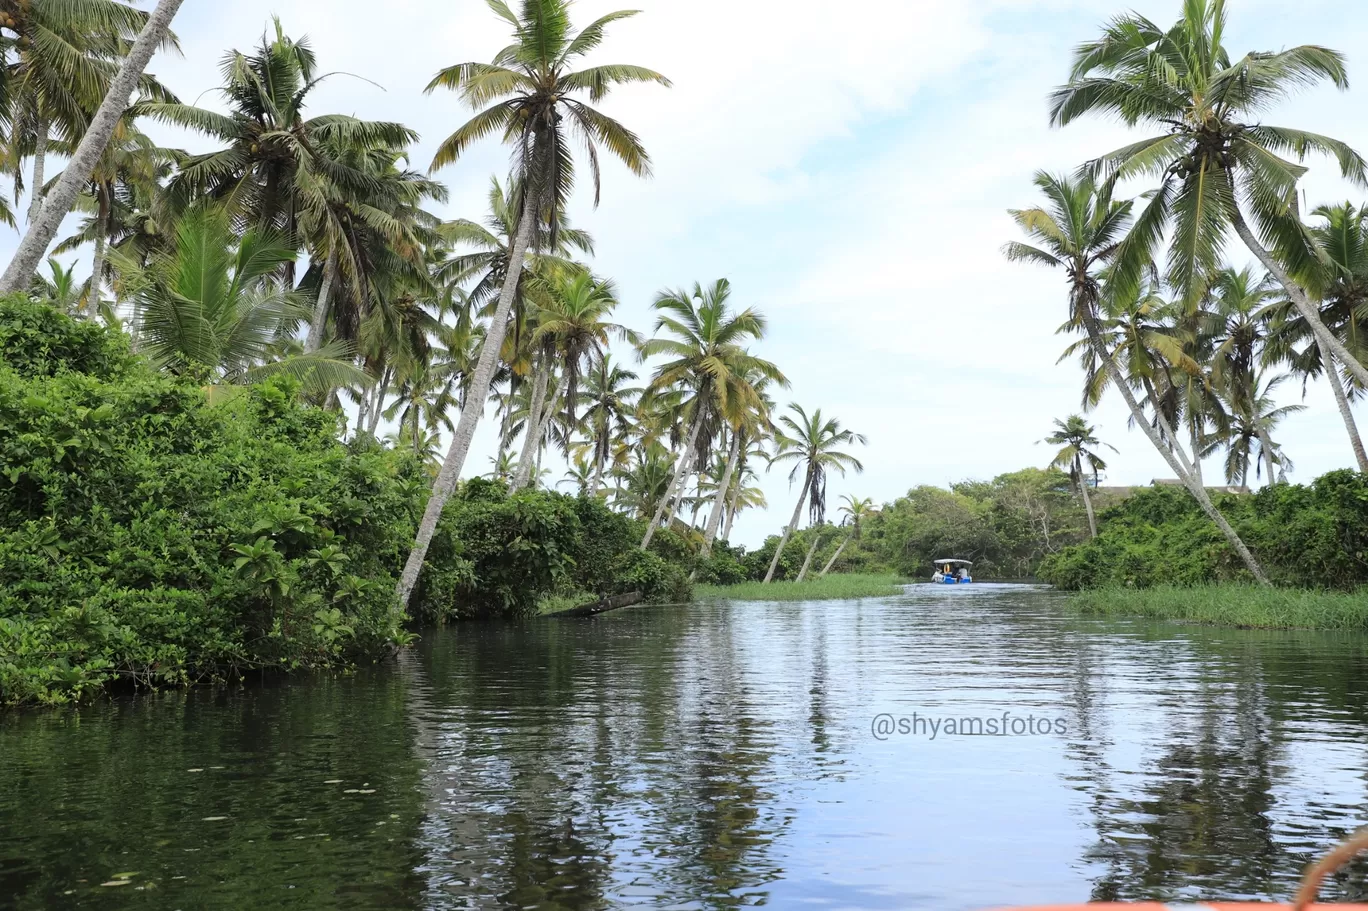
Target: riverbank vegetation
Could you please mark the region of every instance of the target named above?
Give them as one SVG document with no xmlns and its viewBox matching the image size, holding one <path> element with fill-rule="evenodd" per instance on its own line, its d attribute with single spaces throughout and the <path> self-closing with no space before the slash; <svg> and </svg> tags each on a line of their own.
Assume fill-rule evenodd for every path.
<svg viewBox="0 0 1368 911">
<path fill-rule="evenodd" d="M 696 600 L 763 601 L 795 601 L 840 600 L 869 597 L 881 597 L 901 594 L 910 580 L 893 574 L 845 573 L 802 581 L 764 582 L 746 582 L 729 585 L 702 585 L 695 587 Z"/>
<path fill-rule="evenodd" d="M 1368 632 L 1368 598 L 1352 593 L 1269 588 L 1249 583 L 1248 584 L 1203 585 L 1184 587 L 1165 585 L 1143 590 L 1108 587 L 1075 595 L 1073 603 L 1083 613 L 1100 616 L 1129 616 L 1243 628 L 1268 629 L 1311 629 Z"/>
</svg>

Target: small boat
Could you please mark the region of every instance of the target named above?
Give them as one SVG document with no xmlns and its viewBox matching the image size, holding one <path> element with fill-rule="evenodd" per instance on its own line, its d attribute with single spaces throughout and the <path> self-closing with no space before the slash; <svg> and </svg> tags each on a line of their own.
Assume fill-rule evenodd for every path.
<svg viewBox="0 0 1368 911">
<path fill-rule="evenodd" d="M 932 577 L 932 582 L 938 584 L 967 584 L 972 582 L 970 569 L 973 565 L 971 561 L 959 559 L 938 559 L 932 562 L 936 565 L 936 570 Z"/>
</svg>

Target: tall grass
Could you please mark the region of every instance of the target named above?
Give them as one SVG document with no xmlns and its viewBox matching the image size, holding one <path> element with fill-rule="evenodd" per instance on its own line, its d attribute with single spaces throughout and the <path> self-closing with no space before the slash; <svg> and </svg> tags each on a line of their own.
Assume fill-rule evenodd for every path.
<svg viewBox="0 0 1368 911">
<path fill-rule="evenodd" d="M 1084 614 L 1112 616 L 1137 616 L 1243 628 L 1282 629 L 1368 630 L 1368 590 L 1357 593 L 1325 592 L 1290 589 L 1271 589 L 1252 585 L 1222 584 L 1199 587 L 1158 587 L 1146 589 L 1103 589 L 1087 591 L 1073 596 L 1072 603 Z"/>
<path fill-rule="evenodd" d="M 726 586 L 699 585 L 695 587 L 695 600 L 781 601 L 829 600 L 887 596 L 901 593 L 908 580 L 893 575 L 857 574 L 840 574 L 806 580 L 801 583 L 786 581 L 769 583 L 749 582 Z"/>
</svg>

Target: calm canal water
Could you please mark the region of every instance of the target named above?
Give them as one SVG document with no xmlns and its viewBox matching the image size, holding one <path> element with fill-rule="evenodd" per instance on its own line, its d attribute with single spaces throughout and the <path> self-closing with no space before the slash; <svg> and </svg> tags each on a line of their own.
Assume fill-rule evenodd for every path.
<svg viewBox="0 0 1368 911">
<path fill-rule="evenodd" d="M 126 698 L 71 712 L 24 712 L 0 719 L 0 909 L 534 909 L 796 907 L 844 909 L 965 909 L 1049 901 L 1221 898 L 1286 899 L 1307 861 L 1368 816 L 1368 637 L 1227 631 L 1075 618 L 1053 592 L 1013 586 L 923 587 L 896 598 L 800 604 L 739 603 L 622 611 L 593 621 L 544 621 L 524 626 L 464 626 L 431 634 L 399 663 L 355 675 Z M 1368 898 L 1362 867 L 1325 890 L 1337 899 Z M 1005 725 L 1008 736 L 973 735 L 977 723 Z"/>
</svg>

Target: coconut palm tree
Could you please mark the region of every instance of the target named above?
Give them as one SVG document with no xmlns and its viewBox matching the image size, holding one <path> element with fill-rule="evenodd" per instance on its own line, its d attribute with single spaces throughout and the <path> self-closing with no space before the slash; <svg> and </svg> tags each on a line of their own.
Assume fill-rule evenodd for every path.
<svg viewBox="0 0 1368 911">
<path fill-rule="evenodd" d="M 842 523 L 851 529 L 818 575 L 819 578 L 824 577 L 833 567 L 841 556 L 849 543 L 860 540 L 863 521 L 879 511 L 870 498 L 856 498 L 850 495 L 842 495 L 845 504 L 839 510 L 844 516 Z"/>
<path fill-rule="evenodd" d="M 1115 448 L 1100 442 L 1095 435 L 1095 428 L 1087 423 L 1082 416 L 1072 415 L 1064 421 L 1054 420 L 1056 430 L 1044 440 L 1047 444 L 1061 446 L 1048 467 L 1066 470 L 1075 488 L 1080 492 L 1088 519 L 1091 537 L 1095 539 L 1098 534 L 1097 524 L 1089 490 L 1087 474 L 1091 473 L 1095 485 L 1101 471 L 1106 470 L 1106 463 L 1097 453 L 1099 446 L 1105 446 L 1115 452 Z"/>
<path fill-rule="evenodd" d="M 1035 184 L 1046 194 L 1048 206 L 1009 212 L 1036 246 L 1012 241 L 1003 250 L 1009 260 L 1037 263 L 1065 271 L 1069 289 L 1069 325 L 1086 332 L 1099 373 L 1105 371 L 1125 401 L 1134 420 L 1207 515 L 1215 522 L 1252 574 L 1260 583 L 1269 584 L 1266 574 L 1232 526 L 1214 506 L 1191 460 L 1186 454 L 1162 408 L 1155 408 L 1152 420 L 1138 402 L 1130 384 L 1102 336 L 1099 307 L 1102 297 L 1101 272 L 1115 257 L 1130 224 L 1131 203 L 1113 201 L 1108 185 L 1098 186 L 1087 176 L 1074 180 L 1052 176 L 1042 172 L 1036 175 Z M 1123 291 L 1139 284 L 1118 279 L 1110 293 L 1117 299 L 1128 297 Z"/>
<path fill-rule="evenodd" d="M 819 525 L 824 520 L 826 503 L 826 481 L 829 473 L 835 471 L 843 475 L 851 468 L 858 473 L 863 472 L 863 465 L 858 459 L 838 447 L 867 444 L 864 436 L 842 427 L 836 418 L 823 419 L 821 409 L 816 409 L 810 416 L 799 404 L 791 403 L 787 414 L 780 417 L 775 435 L 776 451 L 770 464 L 792 464 L 790 483 L 801 476 L 799 496 L 790 522 L 784 529 L 764 581 L 768 584 L 773 578 L 783 551 L 798 523 L 805 503 L 809 505 L 810 517 L 813 525 Z"/>
<path fill-rule="evenodd" d="M 170 191 L 183 202 L 206 197 L 222 202 L 241 228 L 250 224 L 273 229 L 291 242 L 297 238 L 303 203 L 299 193 L 306 185 L 330 185 L 356 198 L 381 190 L 375 176 L 332 154 L 345 147 L 403 149 L 417 141 L 417 133 L 398 123 L 361 120 L 350 116 L 331 114 L 307 117 L 305 113 L 313 89 L 328 76 L 318 74 L 315 56 L 307 40 L 289 38 L 278 18 L 273 18 L 274 34 L 263 33 L 259 47 L 250 55 L 236 50 L 226 53 L 220 65 L 224 85 L 220 90 L 231 112 L 225 114 L 188 104 L 151 102 L 137 106 L 137 113 L 200 132 L 225 145 L 222 149 L 186 158 L 171 182 Z"/>
<path fill-rule="evenodd" d="M 586 407 L 582 422 L 591 440 L 593 474 L 588 489 L 590 496 L 596 496 L 601 485 L 604 470 L 613 457 L 614 443 L 631 432 L 634 420 L 636 401 L 642 389 L 626 385 L 638 379 L 638 375 L 615 364 L 610 352 L 606 352 L 597 361 L 585 378 L 585 395 Z"/>
<path fill-rule="evenodd" d="M 1343 142 L 1320 134 L 1262 123 L 1261 114 L 1296 89 L 1326 80 L 1342 90 L 1349 86 L 1342 54 L 1324 47 L 1305 44 L 1278 52 L 1251 52 L 1233 61 L 1223 42 L 1227 28 L 1226 0 L 1184 0 L 1182 17 L 1167 30 L 1134 12 L 1111 21 L 1099 39 L 1082 44 L 1075 53 L 1069 82 L 1051 95 L 1052 124 L 1063 126 L 1087 114 L 1119 117 L 1124 123 L 1157 128 L 1163 132 L 1105 155 L 1089 166 L 1093 174 L 1112 180 L 1140 176 L 1158 177 L 1161 182 L 1118 259 L 1122 280 L 1136 280 L 1151 261 L 1167 230 L 1172 228 L 1166 278 L 1186 301 L 1200 296 L 1205 277 L 1219 269 L 1222 246 L 1231 227 L 1283 288 L 1320 343 L 1368 386 L 1368 369 L 1326 328 L 1305 288 L 1296 279 L 1314 267 L 1317 251 L 1297 213 L 1297 182 L 1308 169 L 1281 156 L 1303 160 L 1309 151 L 1334 156 L 1344 177 L 1368 185 L 1363 158 Z"/>
<path fill-rule="evenodd" d="M 274 279 L 281 265 L 296 256 L 291 246 L 272 233 L 250 230 L 239 238 L 223 213 L 197 208 L 186 214 L 178 227 L 174 248 L 152 260 L 133 292 L 140 349 L 166 371 L 201 375 L 212 385 L 246 384 L 281 372 L 297 376 L 314 388 L 332 388 L 342 385 L 364 385 L 369 378 L 350 363 L 349 351 L 324 348 L 317 352 L 276 358 L 278 344 L 291 338 L 297 326 L 309 317 L 309 302 Z"/>
<path fill-rule="evenodd" d="M 611 338 L 616 337 L 635 346 L 642 341 L 636 333 L 624 326 L 610 321 L 608 317 L 617 305 L 616 291 L 611 282 L 598 280 L 581 268 L 570 273 L 562 272 L 555 277 L 547 303 L 537 308 L 531 340 L 533 345 L 546 347 L 536 390 L 545 391 L 554 362 L 560 365 L 560 379 L 548 403 L 563 402 L 569 423 L 575 425 L 582 374 L 604 355 Z M 523 453 L 523 463 L 530 467 L 533 455 L 540 447 L 553 411 L 549 406 L 533 414 Z"/>
<path fill-rule="evenodd" d="M 434 170 L 455 162 L 473 142 L 499 131 L 514 150 L 516 183 L 523 195 L 515 207 L 521 214 L 509 253 L 507 271 L 471 386 L 471 400 L 484 403 L 493 380 L 525 255 L 529 249 L 555 249 L 559 231 L 559 218 L 573 186 L 574 172 L 570 140 L 577 135 L 587 149 L 596 205 L 599 199 L 598 147 L 603 147 L 639 176 L 649 175 L 649 157 L 636 135 L 592 106 L 602 100 L 614 85 L 637 82 L 669 83 L 664 76 L 641 67 L 621 65 L 596 66 L 576 71 L 569 68 L 602 43 L 607 25 L 635 14 L 630 11 L 611 13 L 572 34 L 569 12 L 571 0 L 525 0 L 518 16 L 501 0 L 487 0 L 492 10 L 514 28 L 515 42 L 498 53 L 492 64 L 468 62 L 444 69 L 429 83 L 428 92 L 442 86 L 457 91 L 479 113 L 441 143 L 431 165 Z M 421 521 L 412 550 L 396 589 L 400 600 L 405 606 L 418 578 L 439 517 L 455 485 L 483 409 L 466 408 L 462 416 Z"/>
<path fill-rule="evenodd" d="M 749 483 L 759 479 L 754 466 L 768 460 L 767 443 L 772 438 L 773 428 L 771 424 L 762 438 L 743 440 L 737 467 L 731 483 L 725 521 L 721 534 L 722 540 L 729 541 L 736 516 L 744 509 L 769 507 L 759 485 Z"/>
<path fill-rule="evenodd" d="M 183 0 L 159 0 L 119 67 L 61 177 L 45 200 L 38 217 L 32 222 L 0 280 L 0 294 L 7 294 L 27 285 L 62 221 L 70 211 L 81 188 L 86 185 L 128 104 L 128 100 L 156 49 L 169 39 L 171 22 Z"/>
<path fill-rule="evenodd" d="M 700 555 L 705 559 L 709 556 L 716 536 L 728 496 L 733 490 L 732 479 L 737 472 L 750 441 L 767 437 L 773 432 L 772 415 L 775 403 L 768 393 L 769 377 L 759 373 L 743 379 L 753 388 L 753 395 L 731 399 L 731 412 L 723 416 L 728 428 L 730 445 L 724 468 L 718 477 L 711 513 L 705 529 L 704 540 Z"/>
<path fill-rule="evenodd" d="M 1253 464 L 1257 478 L 1266 470 L 1269 485 L 1275 483 L 1292 468 L 1292 464 L 1272 437 L 1283 418 L 1306 409 L 1303 405 L 1277 406 L 1274 392 L 1287 379 L 1287 375 L 1270 375 L 1260 370 L 1251 379 L 1251 388 L 1239 397 L 1239 404 L 1232 407 L 1232 419 L 1228 429 L 1212 439 L 1205 454 L 1212 454 L 1222 447 L 1226 449 L 1225 472 L 1227 483 L 1247 486 L 1249 469 Z"/>
<path fill-rule="evenodd" d="M 767 326 L 764 317 L 752 308 L 734 314 L 729 303 L 731 288 L 727 279 L 719 279 L 706 289 L 696 282 L 692 290 L 663 291 L 652 304 L 659 314 L 655 327 L 656 336 L 640 345 L 641 357 L 665 356 L 667 360 L 656 368 L 648 388 L 648 397 L 680 386 L 690 397 L 685 409 L 688 423 L 676 461 L 670 495 L 661 500 L 642 540 L 642 549 L 648 545 L 671 500 L 678 500 L 689 465 L 694 461 L 702 427 L 716 415 L 733 413 L 733 409 L 757 409 L 763 406 L 755 385 L 757 377 L 765 377 L 785 387 L 788 381 L 776 365 L 750 354 L 743 346 L 746 341 L 761 339 Z M 663 329 L 669 337 L 658 337 Z"/>
</svg>

